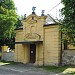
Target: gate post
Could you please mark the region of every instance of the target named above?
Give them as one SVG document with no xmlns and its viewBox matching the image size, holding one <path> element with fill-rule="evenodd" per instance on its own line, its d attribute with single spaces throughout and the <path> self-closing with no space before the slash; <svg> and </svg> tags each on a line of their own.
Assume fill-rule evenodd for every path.
<svg viewBox="0 0 75 75">
<path fill-rule="evenodd" d="M 8 48 L 8 46 L 1 46 L 2 48 L 2 53 L 1 60 L 5 59 L 4 58 L 4 53 L 7 52 Z"/>
</svg>

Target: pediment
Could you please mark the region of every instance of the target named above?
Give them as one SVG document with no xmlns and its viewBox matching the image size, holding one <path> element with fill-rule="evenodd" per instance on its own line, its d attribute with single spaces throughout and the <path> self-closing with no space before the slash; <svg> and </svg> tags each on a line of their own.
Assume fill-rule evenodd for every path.
<svg viewBox="0 0 75 75">
<path fill-rule="evenodd" d="M 25 21 L 32 24 L 32 23 L 36 23 L 39 18 L 40 17 L 35 14 L 32 14 L 28 16 Z"/>
</svg>

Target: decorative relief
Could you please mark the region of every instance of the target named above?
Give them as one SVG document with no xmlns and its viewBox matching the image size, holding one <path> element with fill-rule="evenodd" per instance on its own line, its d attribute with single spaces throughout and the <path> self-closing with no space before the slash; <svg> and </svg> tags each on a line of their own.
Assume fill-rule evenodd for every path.
<svg viewBox="0 0 75 75">
<path fill-rule="evenodd" d="M 37 20 L 31 20 L 27 22 L 30 24 L 37 23 Z"/>
<path fill-rule="evenodd" d="M 25 36 L 25 40 L 32 40 L 36 41 L 40 40 L 41 36 L 39 34 L 35 33 L 27 33 Z"/>
<path fill-rule="evenodd" d="M 30 28 L 30 32 L 31 34 L 35 32 L 35 26 L 31 26 Z"/>
</svg>

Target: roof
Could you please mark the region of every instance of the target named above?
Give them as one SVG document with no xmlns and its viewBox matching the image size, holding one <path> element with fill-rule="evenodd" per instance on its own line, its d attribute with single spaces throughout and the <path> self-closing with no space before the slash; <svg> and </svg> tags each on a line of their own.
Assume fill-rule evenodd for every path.
<svg viewBox="0 0 75 75">
<path fill-rule="evenodd" d="M 52 23 L 54 24 L 49 24 L 43 26 L 49 26 L 58 25 L 58 23 Z"/>
<path fill-rule="evenodd" d="M 54 24 L 57 22 L 48 14 L 45 16 L 47 16 L 45 25 Z"/>
<path fill-rule="evenodd" d="M 18 30 L 23 29 L 23 26 L 21 26 L 17 28 L 14 30 Z"/>
</svg>

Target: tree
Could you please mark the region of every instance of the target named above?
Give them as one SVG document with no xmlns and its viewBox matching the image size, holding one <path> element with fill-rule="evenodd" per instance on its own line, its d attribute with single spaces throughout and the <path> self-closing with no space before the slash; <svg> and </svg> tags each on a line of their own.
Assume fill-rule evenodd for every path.
<svg viewBox="0 0 75 75">
<path fill-rule="evenodd" d="M 16 26 L 15 25 L 17 21 L 18 17 L 16 13 L 16 10 L 13 0 L 0 0 L 0 40 L 1 42 L 0 43 L 3 44 L 1 43 L 6 44 L 6 40 L 8 39 L 12 39 L 14 36 L 14 30 Z"/>
<path fill-rule="evenodd" d="M 61 12 L 63 20 L 62 18 L 61 22 L 61 31 L 64 36 L 63 40 L 65 40 L 69 43 L 75 45 L 75 0 L 62 0 L 62 2 L 64 6 L 64 8 L 62 8 Z"/>
<path fill-rule="evenodd" d="M 16 28 L 18 28 L 22 26 L 23 26 L 21 21 L 25 18 L 21 15 L 22 16 L 18 16 L 18 20 L 16 24 Z"/>
</svg>

